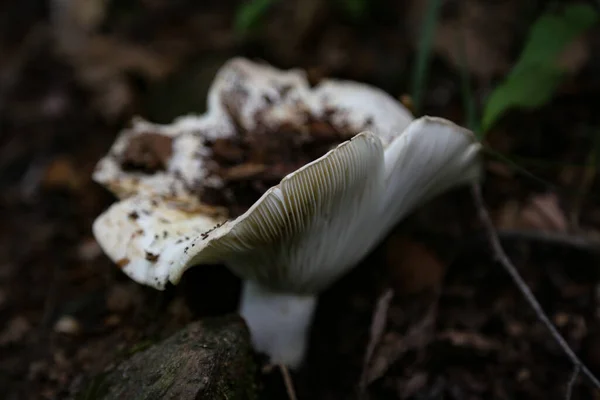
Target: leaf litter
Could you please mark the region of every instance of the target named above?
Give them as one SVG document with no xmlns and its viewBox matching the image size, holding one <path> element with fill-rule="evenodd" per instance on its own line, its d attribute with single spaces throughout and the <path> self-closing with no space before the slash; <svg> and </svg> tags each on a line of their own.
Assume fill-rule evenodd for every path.
<svg viewBox="0 0 600 400">
<path fill-rule="evenodd" d="M 7 55 L 1 66 L 19 65 L 19 74 L 0 74 L 14 80 L 2 94 L 0 120 L 3 171 L 2 178 L 0 248 L 0 315 L 3 321 L 0 366 L 0 386 L 13 398 L 63 398 L 82 375 L 100 371 L 121 352 L 176 331 L 191 320 L 211 313 L 235 311 L 238 280 L 212 269 L 190 273 L 190 285 L 161 294 L 131 286 L 104 256 L 79 257 L 82 248 L 89 245 L 89 226 L 96 215 L 114 200 L 89 180 L 95 161 L 106 151 L 119 128 L 115 115 L 128 119 L 140 111 L 145 88 L 173 73 L 198 49 L 196 56 L 212 51 L 235 52 L 226 21 L 232 18 L 235 10 L 224 4 L 206 13 L 217 16 L 212 23 L 196 27 L 191 36 L 185 23 L 179 32 L 171 26 L 194 17 L 194 6 L 169 16 L 181 4 L 169 5 L 160 1 L 146 3 L 132 15 L 142 16 L 128 30 L 126 17 L 117 30 L 111 23 L 115 10 L 107 10 L 104 28 L 95 28 L 94 37 L 110 34 L 110 40 L 87 40 L 88 49 L 74 46 L 69 56 L 57 55 L 33 45 L 12 65 Z M 436 225 L 414 215 L 399 228 L 403 236 L 422 239 L 417 246 L 402 245 L 411 263 L 381 246 L 359 268 L 326 293 L 314 329 L 309 365 L 297 378 L 299 398 L 329 399 L 348 398 L 356 390 L 370 339 L 378 337 L 368 370 L 368 392 L 373 398 L 545 399 L 564 394 L 572 368 L 539 324 L 506 276 L 493 265 L 488 252 L 477 247 L 459 251 L 472 224 L 457 192 L 424 207 L 419 213 L 438 216 Z M 247 53 L 276 62 L 275 54 L 285 54 L 281 62 L 360 80 L 374 81 L 396 96 L 403 94 L 396 77 L 403 72 L 401 59 L 409 52 L 404 36 L 396 33 L 402 14 L 390 4 L 383 13 L 373 10 L 370 34 L 378 39 L 374 45 L 363 29 L 349 28 L 329 10 L 323 22 L 307 30 L 295 53 L 285 48 L 285 26 L 268 21 L 270 29 L 253 38 L 265 46 L 258 52 L 249 45 Z M 596 373 L 600 372 L 600 338 L 597 259 L 574 248 L 549 246 L 543 242 L 519 241 L 519 249 L 510 249 L 527 280 L 565 336 Z M 558 102 L 537 114 L 515 116 L 493 135 L 508 138 L 505 152 L 568 162 L 574 157 L 585 158 L 585 140 L 572 134 L 575 125 L 600 123 L 586 93 L 600 90 L 600 82 L 586 72 L 585 64 L 570 84 L 570 105 Z M 516 174 L 490 175 L 484 191 L 496 213 L 512 201 L 519 213 L 530 209 L 529 225 L 536 229 L 563 231 L 567 203 L 560 192 L 540 195 L 539 187 Z M 223 157 L 241 157 L 243 168 L 212 171 L 234 180 L 276 179 L 292 164 L 276 169 L 277 161 L 240 152 L 238 143 L 221 143 Z M 460 104 L 457 87 L 446 84 L 453 71 L 438 65 L 433 70 L 432 93 L 446 93 L 441 101 L 426 105 L 429 113 L 442 116 L 459 115 L 452 104 Z M 24 27 L 43 24 L 42 13 L 16 4 L 13 9 L 27 24 L 2 24 L 2 50 L 10 48 L 3 38 L 23 36 Z M 33 160 L 44 167 L 40 187 L 25 202 L 20 185 Z M 598 202 L 592 197 L 583 205 L 580 217 L 591 235 L 599 231 Z M 74 317 L 82 329 L 77 336 L 60 335 L 51 329 L 64 314 Z M 50 95 L 68 99 L 58 112 L 41 113 Z M 140 149 L 149 168 L 161 168 L 161 156 L 150 148 Z M 378 298 L 394 281 L 394 299 L 374 314 Z M 592 393 L 580 378 L 573 386 L 573 398 L 591 398 Z M 282 398 L 277 383 L 265 376 L 265 397 Z M 484 77 L 503 72 L 482 63 L 471 70 Z M 128 51 L 132 48 L 151 48 L 155 39 L 169 52 Z M 545 177 L 558 182 L 559 170 L 535 170 Z M 368 54 L 369 62 L 356 63 L 347 53 Z M 380 317 L 376 336 L 368 332 L 376 316 Z M 138 34 L 148 28 L 160 33 L 154 38 Z M 501 61 L 507 59 L 503 45 L 494 50 Z M 591 50 L 582 63 L 595 63 L 595 52 Z M 217 276 L 219 285 L 206 286 L 210 274 Z M 214 33 L 215 41 L 205 40 L 204 28 Z M 170 38 L 180 38 L 182 47 L 172 48 Z M 135 60 L 115 62 L 115 53 Z M 266 164 L 274 171 L 272 177 L 264 177 Z M 276 6 L 267 18 L 277 18 Z M 319 47 L 301 43 L 317 40 Z M 266 34 L 278 37 L 273 45 Z M 598 187 L 592 182 L 590 194 Z"/>
</svg>

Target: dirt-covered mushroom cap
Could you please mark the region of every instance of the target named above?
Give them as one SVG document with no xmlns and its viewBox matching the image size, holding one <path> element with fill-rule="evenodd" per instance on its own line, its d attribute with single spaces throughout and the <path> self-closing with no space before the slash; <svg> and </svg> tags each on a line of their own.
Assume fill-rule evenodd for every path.
<svg viewBox="0 0 600 400">
<path fill-rule="evenodd" d="M 260 125 L 260 132 L 275 134 L 281 130 L 296 126 L 299 131 L 306 130 L 307 118 L 326 121 L 344 137 L 339 142 L 348 139 L 364 130 L 374 131 L 386 144 L 396 134 L 404 129 L 412 119 L 411 114 L 391 97 L 379 89 L 358 83 L 327 79 L 312 89 L 304 73 L 299 70 L 280 71 L 268 65 L 255 63 L 240 57 L 230 61 L 219 70 L 209 90 L 207 112 L 201 115 L 189 115 L 178 118 L 171 124 L 164 125 L 151 123 L 138 117 L 132 121 L 132 126 L 121 133 L 107 155 L 99 161 L 93 176 L 94 180 L 106 187 L 120 198 L 141 194 L 153 196 L 159 194 L 194 202 L 206 187 L 218 188 L 224 183 L 217 178 L 209 176 L 207 165 L 211 162 L 212 150 L 205 143 L 219 139 L 234 138 L 244 132 L 255 132 Z"/>
<path fill-rule="evenodd" d="M 208 144 L 218 140 L 234 140 L 243 135 L 277 135 L 283 130 L 294 128 L 298 138 L 311 130 L 310 122 L 326 124 L 337 133 L 335 140 L 340 143 L 367 129 L 375 133 L 385 146 L 413 120 L 411 114 L 395 100 L 379 89 L 359 83 L 336 80 L 324 80 L 314 88 L 310 86 L 304 72 L 300 70 L 282 71 L 265 64 L 256 63 L 242 58 L 235 58 L 224 65 L 217 74 L 210 88 L 206 114 L 181 116 L 171 124 L 155 124 L 138 117 L 120 134 L 107 155 L 99 161 L 93 176 L 95 180 L 111 191 L 121 200 L 100 216 L 94 225 L 94 233 L 105 253 L 136 281 L 162 289 L 167 281 L 169 268 L 147 259 L 146 254 L 155 254 L 162 262 L 168 258 L 160 254 L 167 248 L 185 249 L 186 246 L 171 246 L 173 238 L 179 235 L 184 239 L 221 223 L 228 211 L 203 201 L 207 191 L 222 191 L 225 184 L 223 177 L 210 172 L 215 163 L 215 150 Z M 174 215 L 179 213 L 190 221 L 183 225 L 161 217 L 165 214 Z M 156 236 L 161 237 L 168 231 L 168 240 L 150 240 Z M 143 216 L 140 220 L 129 218 L 133 214 Z"/>
</svg>

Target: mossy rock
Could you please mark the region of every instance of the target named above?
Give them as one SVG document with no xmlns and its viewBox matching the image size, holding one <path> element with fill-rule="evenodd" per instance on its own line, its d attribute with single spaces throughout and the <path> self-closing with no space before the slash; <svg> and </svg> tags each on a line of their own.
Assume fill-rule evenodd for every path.
<svg viewBox="0 0 600 400">
<path fill-rule="evenodd" d="M 75 399 L 103 400 L 114 399 L 143 400 L 191 400 L 195 399 L 216 400 L 251 400 L 255 398 L 254 374 L 255 370 L 248 330 L 242 319 L 236 315 L 195 322 L 163 341 L 135 354 L 115 368 L 92 379 L 84 390 Z"/>
</svg>

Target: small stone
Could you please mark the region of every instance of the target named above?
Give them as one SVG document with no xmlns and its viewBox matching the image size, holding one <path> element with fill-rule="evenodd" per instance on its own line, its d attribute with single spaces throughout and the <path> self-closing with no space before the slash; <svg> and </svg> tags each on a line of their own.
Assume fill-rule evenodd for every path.
<svg viewBox="0 0 600 400">
<path fill-rule="evenodd" d="M 64 315 L 54 324 L 54 330 L 56 333 L 60 333 L 68 335 L 76 335 L 81 332 L 81 326 L 79 322 L 73 317 L 68 315 Z"/>
</svg>

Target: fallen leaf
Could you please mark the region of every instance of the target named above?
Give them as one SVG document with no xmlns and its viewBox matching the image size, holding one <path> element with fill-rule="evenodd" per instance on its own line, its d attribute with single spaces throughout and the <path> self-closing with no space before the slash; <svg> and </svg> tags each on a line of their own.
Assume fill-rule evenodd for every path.
<svg viewBox="0 0 600 400">
<path fill-rule="evenodd" d="M 523 205 L 514 200 L 506 202 L 496 213 L 494 221 L 498 229 L 511 230 L 534 230 L 550 232 L 565 232 L 568 228 L 568 224 L 565 216 L 559 204 L 558 196 L 554 193 L 547 193 L 531 196 Z"/>
<path fill-rule="evenodd" d="M 411 375 L 407 380 L 402 382 L 398 384 L 398 394 L 401 399 L 407 399 L 412 397 L 416 395 L 420 390 L 424 388 L 428 381 L 428 373 L 424 372 L 418 372 Z"/>
<path fill-rule="evenodd" d="M 568 224 L 565 216 L 559 205 L 558 196 L 554 193 L 550 193 L 533 196 L 521 211 L 518 224 L 520 228 L 527 228 L 548 231 L 553 231 L 564 232 L 568 229 Z"/>
<path fill-rule="evenodd" d="M 435 302 L 422 317 L 418 322 L 414 323 L 404 336 L 395 332 L 389 332 L 383 336 L 381 342 L 377 347 L 372 358 L 366 380 L 367 385 L 382 377 L 390 367 L 404 355 L 408 351 L 425 347 L 432 340 L 437 306 L 437 302 Z"/>
<path fill-rule="evenodd" d="M 512 178 L 514 175 L 514 170 L 508 165 L 504 162 L 496 161 L 488 161 L 485 166 L 488 171 L 500 177 L 505 178 Z"/>
<path fill-rule="evenodd" d="M 557 64 L 559 68 L 571 74 L 575 74 L 581 70 L 581 69 L 586 63 L 589 58 L 589 45 L 587 36 L 580 36 L 567 45 L 565 49 L 560 54 L 557 60 Z"/>
<path fill-rule="evenodd" d="M 3 346 L 17 342 L 23 339 L 30 330 L 31 326 L 29 322 L 25 317 L 21 316 L 17 316 L 10 320 L 7 325 L 5 329 L 0 333 L 0 346 Z"/>
<path fill-rule="evenodd" d="M 393 285 L 398 293 L 409 294 L 420 292 L 429 289 L 434 289 L 441 285 L 445 272 L 446 265 L 436 258 L 427 247 L 421 244 L 406 238 L 399 236 L 391 236 L 386 243 L 386 265 L 391 276 Z"/>
<path fill-rule="evenodd" d="M 49 189 L 61 188 L 65 188 L 73 190 L 77 189 L 81 185 L 82 180 L 78 173 L 76 168 L 69 159 L 62 157 L 58 157 L 51 162 L 46 169 L 42 182 L 42 186 Z"/>
<path fill-rule="evenodd" d="M 476 332 L 452 330 L 448 330 L 439 334 L 436 338 L 443 341 L 449 341 L 454 347 L 468 348 L 472 348 L 482 352 L 488 352 L 500 350 L 502 347 L 500 343 L 494 340 L 487 338 Z"/>
</svg>

